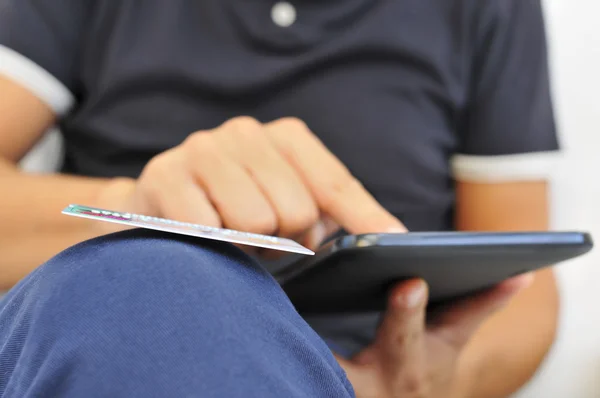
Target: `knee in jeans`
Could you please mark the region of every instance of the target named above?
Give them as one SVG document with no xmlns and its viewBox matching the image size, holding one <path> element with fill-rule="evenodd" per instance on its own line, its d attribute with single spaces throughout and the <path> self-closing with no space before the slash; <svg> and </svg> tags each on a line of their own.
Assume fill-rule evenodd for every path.
<svg viewBox="0 0 600 398">
<path fill-rule="evenodd" d="M 145 230 L 131 230 L 91 240 L 77 245 L 60 254 L 40 268 L 38 278 L 42 286 L 73 297 L 78 292 L 85 297 L 86 292 L 110 295 L 118 295 L 135 291 L 137 295 L 154 295 L 161 292 L 168 294 L 179 292 L 189 289 L 197 290 L 208 289 L 214 290 L 231 283 L 232 279 L 241 278 L 265 279 L 269 278 L 260 267 L 235 247 L 226 243 Z"/>
</svg>

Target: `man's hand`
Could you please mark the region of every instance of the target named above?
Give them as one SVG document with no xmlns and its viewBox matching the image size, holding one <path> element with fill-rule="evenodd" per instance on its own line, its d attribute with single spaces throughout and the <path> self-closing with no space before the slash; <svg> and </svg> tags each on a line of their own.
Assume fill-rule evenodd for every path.
<svg viewBox="0 0 600 398">
<path fill-rule="evenodd" d="M 137 181 L 119 180 L 104 193 L 106 206 L 115 210 L 126 211 L 219 227 L 292 238 L 314 249 L 325 236 L 324 219 L 328 218 L 352 233 L 364 233 L 403 229 L 403 225 L 380 205 L 351 174 L 345 166 L 297 119 L 283 119 L 267 124 L 262 124 L 251 118 L 242 117 L 230 120 L 214 130 L 196 132 L 180 145 L 157 156 L 150 161 Z"/>
<path fill-rule="evenodd" d="M 337 359 L 345 370 L 358 398 L 468 398 L 469 387 L 459 376 L 459 361 L 461 353 L 466 344 L 481 324 L 491 315 L 505 306 L 512 297 L 532 282 L 533 275 L 524 275 L 509 280 L 488 291 L 454 304 L 430 320 L 426 320 L 427 286 L 422 280 L 414 280 L 403 283 L 396 287 L 390 297 L 387 313 L 380 326 L 375 342 L 351 360 Z"/>
</svg>

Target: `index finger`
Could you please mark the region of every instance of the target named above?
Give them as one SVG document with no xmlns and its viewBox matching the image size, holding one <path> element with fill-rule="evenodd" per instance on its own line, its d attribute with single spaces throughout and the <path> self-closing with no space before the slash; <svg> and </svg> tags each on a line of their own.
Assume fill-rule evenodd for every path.
<svg viewBox="0 0 600 398">
<path fill-rule="evenodd" d="M 398 232 L 407 230 L 403 224 L 379 204 L 375 199 L 350 172 L 301 121 L 294 119 L 281 119 L 265 125 L 268 136 L 276 147 L 300 174 L 304 182 L 311 192 L 320 209 L 351 234 L 385 232 L 393 230 Z"/>
</svg>

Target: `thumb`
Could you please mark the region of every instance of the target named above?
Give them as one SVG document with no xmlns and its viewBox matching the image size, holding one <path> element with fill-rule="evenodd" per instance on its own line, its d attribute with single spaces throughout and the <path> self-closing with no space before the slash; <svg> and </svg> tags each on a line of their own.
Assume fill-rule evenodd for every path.
<svg viewBox="0 0 600 398">
<path fill-rule="evenodd" d="M 376 340 L 374 344 L 379 354 L 384 361 L 387 368 L 391 370 L 401 367 L 417 359 L 423 346 L 425 327 L 426 309 L 428 293 L 427 284 L 422 280 L 416 279 L 402 283 L 392 291 L 386 313 L 378 330 Z"/>
</svg>

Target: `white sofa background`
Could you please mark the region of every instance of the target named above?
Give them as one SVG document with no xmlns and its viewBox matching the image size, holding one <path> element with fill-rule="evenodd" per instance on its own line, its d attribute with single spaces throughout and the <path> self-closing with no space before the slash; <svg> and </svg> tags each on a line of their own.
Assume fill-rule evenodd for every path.
<svg viewBox="0 0 600 398">
<path fill-rule="evenodd" d="M 563 162 L 557 170 L 553 187 L 553 228 L 592 230 L 597 241 L 600 242 L 600 121 L 600 31 L 598 23 L 600 16 L 600 2 L 596 0 L 545 0 L 550 44 L 555 104 L 565 152 Z M 518 397 L 523 398 L 600 398 L 600 291 L 600 247 L 589 255 L 558 268 L 562 293 L 562 316 L 558 340 L 550 356 L 536 378 Z"/>
<path fill-rule="evenodd" d="M 563 161 L 557 171 L 553 185 L 553 223 L 555 229 L 592 230 L 600 243 L 600 99 L 600 27 L 596 24 L 600 14 L 600 0 L 545 0 L 547 13 L 556 108 L 565 154 Z M 562 315 L 558 340 L 549 357 L 537 376 L 521 393 L 517 394 L 518 398 L 600 398 L 600 310 L 596 305 L 600 300 L 600 248 L 592 254 L 562 266 L 558 270 L 562 292 Z M 60 137 L 52 131 L 23 162 L 23 167 L 27 170 L 39 172 L 54 170 L 62 159 Z"/>
</svg>

